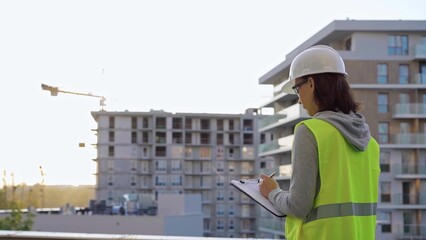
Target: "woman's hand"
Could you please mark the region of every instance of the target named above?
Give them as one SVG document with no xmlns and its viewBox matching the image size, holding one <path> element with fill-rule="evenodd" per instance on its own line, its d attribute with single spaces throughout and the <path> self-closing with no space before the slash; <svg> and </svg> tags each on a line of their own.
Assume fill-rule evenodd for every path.
<svg viewBox="0 0 426 240">
<path fill-rule="evenodd" d="M 278 188 L 279 187 L 277 182 L 272 178 L 265 174 L 261 173 L 259 176 L 261 180 L 260 186 L 260 189 L 259 189 L 262 195 L 266 198 L 268 198 L 269 193 L 276 188 Z"/>
</svg>

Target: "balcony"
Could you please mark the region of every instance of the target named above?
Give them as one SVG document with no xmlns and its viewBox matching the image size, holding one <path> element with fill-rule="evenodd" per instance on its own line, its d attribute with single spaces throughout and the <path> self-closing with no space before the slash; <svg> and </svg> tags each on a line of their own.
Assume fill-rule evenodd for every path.
<svg viewBox="0 0 426 240">
<path fill-rule="evenodd" d="M 425 42 L 421 42 L 421 43 L 415 45 L 414 48 L 414 59 L 426 59 L 426 44 Z"/>
<path fill-rule="evenodd" d="M 419 73 L 415 75 L 415 83 L 418 84 L 426 84 L 426 73 Z"/>
<path fill-rule="evenodd" d="M 398 118 L 402 119 L 402 118 L 406 119 L 419 118 L 426 118 L 426 104 L 422 103 L 410 103 L 404 104 L 400 103 L 395 105 L 394 108 L 393 114 L 393 118 Z"/>
<path fill-rule="evenodd" d="M 272 130 L 274 128 L 284 126 L 290 126 L 294 125 L 298 122 L 309 117 L 306 112 L 301 105 L 297 103 L 287 108 L 286 108 L 272 116 L 267 117 L 259 121 L 259 132 L 263 132 Z"/>
<path fill-rule="evenodd" d="M 391 135 L 391 140 L 388 142 L 381 142 L 379 146 L 383 149 L 414 149 L 412 148 L 426 149 L 426 134 L 424 133 L 399 133 L 392 136 Z"/>
<path fill-rule="evenodd" d="M 294 135 L 290 135 L 270 142 L 265 143 L 260 145 L 258 150 L 259 152 L 259 156 L 262 157 L 274 154 L 287 152 L 291 151 L 292 147 L 292 143 L 294 138 Z"/>
<path fill-rule="evenodd" d="M 418 179 L 423 178 L 421 179 L 426 179 L 426 166 L 425 162 L 420 164 L 393 164 L 392 167 L 395 178 L 400 179 Z"/>
<path fill-rule="evenodd" d="M 378 207 L 380 209 L 396 209 L 394 208 L 401 209 L 426 209 L 426 193 L 406 194 L 400 193 L 396 193 L 398 194 L 391 194 L 393 195 L 386 194 L 382 194 L 381 197 L 381 201 Z"/>
<path fill-rule="evenodd" d="M 398 225 L 396 226 L 397 232 L 398 234 L 397 239 L 426 239 L 426 225 L 411 224 L 407 224 L 405 225 Z"/>
<path fill-rule="evenodd" d="M 264 218 L 260 220 L 259 226 L 259 230 L 262 232 L 267 232 L 275 235 L 278 236 L 284 237 L 284 223 L 274 218 L 272 219 L 270 219 Z"/>
</svg>

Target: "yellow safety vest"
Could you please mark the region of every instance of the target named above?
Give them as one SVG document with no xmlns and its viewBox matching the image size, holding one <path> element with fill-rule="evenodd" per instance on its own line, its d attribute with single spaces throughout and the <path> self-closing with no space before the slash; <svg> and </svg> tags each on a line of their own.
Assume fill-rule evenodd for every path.
<svg viewBox="0 0 426 240">
<path fill-rule="evenodd" d="M 378 144 L 372 137 L 365 151 L 358 151 L 348 144 L 340 132 L 332 125 L 322 120 L 316 119 L 310 119 L 297 124 L 296 128 L 303 123 L 311 130 L 316 140 L 318 149 L 320 188 L 318 193 L 314 200 L 314 207 L 304 220 L 290 215 L 286 217 L 285 230 L 286 238 L 292 240 L 366 240 L 375 239 L 376 217 L 376 212 L 378 197 L 378 188 L 380 171 L 379 162 L 380 149 Z"/>
</svg>

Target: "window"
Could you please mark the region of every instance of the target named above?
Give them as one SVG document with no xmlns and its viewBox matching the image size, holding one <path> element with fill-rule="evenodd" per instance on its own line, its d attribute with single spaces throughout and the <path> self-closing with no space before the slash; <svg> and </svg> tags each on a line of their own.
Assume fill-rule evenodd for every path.
<svg viewBox="0 0 426 240">
<path fill-rule="evenodd" d="M 109 131 L 109 142 L 114 142 L 115 138 L 115 132 L 113 131 Z"/>
<path fill-rule="evenodd" d="M 166 129 L 166 118 L 164 117 L 157 117 L 156 120 L 156 129 Z"/>
<path fill-rule="evenodd" d="M 130 179 L 130 185 L 134 187 L 136 186 L 137 177 L 135 176 L 131 176 Z"/>
<path fill-rule="evenodd" d="M 242 149 L 242 158 L 245 159 L 255 159 L 254 154 L 254 147 L 252 147 L 244 146 Z"/>
<path fill-rule="evenodd" d="M 388 108 L 388 94 L 384 93 L 379 93 L 378 96 L 378 113 L 388 113 L 389 109 Z"/>
<path fill-rule="evenodd" d="M 201 119 L 201 130 L 210 130 L 210 120 L 208 119 Z"/>
<path fill-rule="evenodd" d="M 225 199 L 224 194 L 225 196 L 224 192 L 225 191 L 220 190 L 216 192 L 216 200 L 219 201 L 224 201 L 224 197 Z"/>
<path fill-rule="evenodd" d="M 132 132 L 131 135 L 131 143 L 136 144 L 137 142 L 137 132 Z"/>
<path fill-rule="evenodd" d="M 173 118 L 172 121 L 172 128 L 175 129 L 182 129 L 182 118 Z"/>
<path fill-rule="evenodd" d="M 224 205 L 220 204 L 219 204 L 217 205 L 216 206 L 216 215 L 219 216 L 224 216 L 225 211 L 224 210 Z"/>
<path fill-rule="evenodd" d="M 149 173 L 149 162 L 147 161 L 142 161 L 141 164 L 141 172 L 144 173 Z"/>
<path fill-rule="evenodd" d="M 137 160 L 131 160 L 131 171 L 134 172 L 137 170 Z"/>
<path fill-rule="evenodd" d="M 203 219 L 203 230 L 210 230 L 210 219 Z"/>
<path fill-rule="evenodd" d="M 385 122 L 380 122 L 378 125 L 378 137 L 379 143 L 389 143 L 389 123 Z"/>
<path fill-rule="evenodd" d="M 149 156 L 148 151 L 148 147 L 143 147 L 142 152 L 142 158 L 148 158 Z"/>
<path fill-rule="evenodd" d="M 201 144 L 210 144 L 210 134 L 208 133 L 201 133 L 200 136 L 201 140 Z"/>
<path fill-rule="evenodd" d="M 137 129 L 137 118 L 136 117 L 132 117 L 131 120 L 131 125 L 132 129 Z"/>
<path fill-rule="evenodd" d="M 223 124 L 224 126 L 223 121 L 222 119 L 218 119 L 217 122 L 217 130 L 219 131 L 223 131 Z"/>
<path fill-rule="evenodd" d="M 391 226 L 391 212 L 381 212 L 378 217 L 378 219 L 381 223 L 381 232 L 386 233 L 391 233 L 392 231 Z"/>
<path fill-rule="evenodd" d="M 378 64 L 377 67 L 377 83 L 382 84 L 386 84 L 388 81 L 388 75 L 387 64 Z"/>
<path fill-rule="evenodd" d="M 390 203 L 391 201 L 391 183 L 389 182 L 380 182 L 380 187 L 381 197 L 380 201 L 383 203 Z"/>
<path fill-rule="evenodd" d="M 171 163 L 172 172 L 181 172 L 182 170 L 182 162 L 179 160 L 172 160 Z"/>
<path fill-rule="evenodd" d="M 113 186 L 114 184 L 114 175 L 108 175 L 108 184 L 109 186 Z"/>
<path fill-rule="evenodd" d="M 216 145 L 223 145 L 223 134 L 217 134 L 216 137 Z"/>
<path fill-rule="evenodd" d="M 172 140 L 173 144 L 182 144 L 183 142 L 183 136 L 181 132 L 173 132 L 172 135 Z"/>
<path fill-rule="evenodd" d="M 161 144 L 165 144 L 166 142 L 166 132 L 156 132 L 155 137 L 155 142 Z"/>
<path fill-rule="evenodd" d="M 228 171 L 229 173 L 233 173 L 235 170 L 235 162 L 228 162 Z"/>
<path fill-rule="evenodd" d="M 229 191 L 229 200 L 232 201 L 233 201 L 235 197 L 234 196 L 235 192 L 234 194 L 234 191 L 230 190 L 232 191 Z"/>
<path fill-rule="evenodd" d="M 159 172 L 165 172 L 167 169 L 167 161 L 165 160 L 158 160 L 155 165 L 156 167 L 156 169 L 155 170 Z"/>
<path fill-rule="evenodd" d="M 229 205 L 228 208 L 228 212 L 229 216 L 234 216 L 235 214 L 235 206 L 233 205 Z"/>
<path fill-rule="evenodd" d="M 229 130 L 234 130 L 234 120 L 229 120 Z"/>
<path fill-rule="evenodd" d="M 149 119 L 147 117 L 143 117 L 145 118 L 142 118 L 142 127 L 145 128 L 149 128 Z"/>
<path fill-rule="evenodd" d="M 172 146 L 171 149 L 171 157 L 174 158 L 182 159 L 184 155 L 184 147 L 182 146 Z"/>
<path fill-rule="evenodd" d="M 351 38 L 349 38 L 344 42 L 345 44 L 345 50 L 347 51 L 351 51 L 352 41 L 351 43 Z"/>
<path fill-rule="evenodd" d="M 185 143 L 188 144 L 192 144 L 192 134 L 187 132 L 186 134 L 185 132 Z"/>
<path fill-rule="evenodd" d="M 149 143 L 149 133 L 147 132 L 143 132 L 142 135 L 142 143 Z"/>
<path fill-rule="evenodd" d="M 224 171 L 225 166 L 225 162 L 223 161 L 217 161 L 216 164 L 216 171 L 219 173 L 223 173 Z"/>
<path fill-rule="evenodd" d="M 191 159 L 193 157 L 192 148 L 188 147 L 186 148 L 185 149 L 185 158 L 187 158 Z"/>
<path fill-rule="evenodd" d="M 225 177 L 223 176 L 218 175 L 220 176 L 216 176 L 216 186 L 220 187 L 224 186 L 225 182 Z"/>
<path fill-rule="evenodd" d="M 242 162 L 241 165 L 241 173 L 244 174 L 253 174 L 253 164 L 249 162 Z"/>
<path fill-rule="evenodd" d="M 243 122 L 243 129 L 246 130 L 253 130 L 253 120 L 249 119 L 244 119 Z"/>
<path fill-rule="evenodd" d="M 113 117 L 109 117 L 109 128 L 115 128 L 115 118 Z"/>
<path fill-rule="evenodd" d="M 114 148 L 114 146 L 109 146 L 108 149 L 108 156 L 110 157 L 114 157 L 115 153 Z"/>
<path fill-rule="evenodd" d="M 211 158 L 211 148 L 207 147 L 201 147 L 200 150 L 200 158 Z"/>
<path fill-rule="evenodd" d="M 216 152 L 216 158 L 219 159 L 224 159 L 224 148 L 222 147 L 217 147 Z"/>
<path fill-rule="evenodd" d="M 399 65 L 399 83 L 402 84 L 408 84 L 409 80 L 409 69 L 408 65 L 404 64 L 400 64 L 402 65 Z"/>
<path fill-rule="evenodd" d="M 166 155 L 166 147 L 162 147 L 158 146 L 155 148 L 156 153 L 155 151 L 155 156 L 160 157 L 165 157 Z"/>
<path fill-rule="evenodd" d="M 389 35 L 388 38 L 388 55 L 408 55 L 408 36 L 406 35 Z"/>
<path fill-rule="evenodd" d="M 380 168 L 382 173 L 386 172 L 390 172 L 390 152 L 381 152 L 380 155 Z"/>
<path fill-rule="evenodd" d="M 228 137 L 229 141 L 228 141 L 230 145 L 233 145 L 234 143 L 234 136 L 231 132 Z"/>
<path fill-rule="evenodd" d="M 218 230 L 223 230 L 224 228 L 224 220 L 220 219 L 218 219 L 217 222 L 217 227 L 216 225 L 217 229 Z"/>
<path fill-rule="evenodd" d="M 171 182 L 172 186 L 182 186 L 182 175 L 172 175 L 171 177 L 172 183 Z"/>
<path fill-rule="evenodd" d="M 114 170 L 114 160 L 108 160 L 107 165 L 108 170 L 109 172 L 113 172 Z"/>
<path fill-rule="evenodd" d="M 254 140 L 253 135 L 254 134 L 249 134 L 245 133 L 243 135 L 243 144 L 253 144 L 253 138 Z"/>
<path fill-rule="evenodd" d="M 155 185 L 158 186 L 165 186 L 166 184 L 166 176 L 156 176 L 155 179 Z"/>
<path fill-rule="evenodd" d="M 192 118 L 186 118 L 185 121 L 185 129 L 191 130 L 192 128 Z"/>
</svg>

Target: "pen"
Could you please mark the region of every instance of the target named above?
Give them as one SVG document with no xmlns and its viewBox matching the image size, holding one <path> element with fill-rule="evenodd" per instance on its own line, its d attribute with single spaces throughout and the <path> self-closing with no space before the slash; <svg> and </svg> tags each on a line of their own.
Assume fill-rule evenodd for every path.
<svg viewBox="0 0 426 240">
<path fill-rule="evenodd" d="M 276 172 L 275 171 L 268 176 L 271 178 L 274 176 Z M 258 183 L 260 183 L 261 179 L 258 179 Z"/>
</svg>

